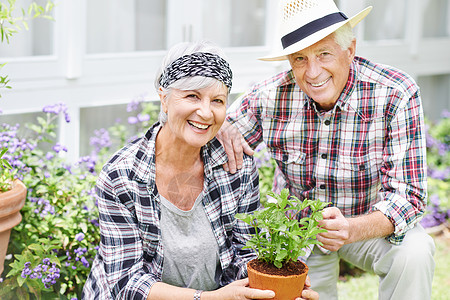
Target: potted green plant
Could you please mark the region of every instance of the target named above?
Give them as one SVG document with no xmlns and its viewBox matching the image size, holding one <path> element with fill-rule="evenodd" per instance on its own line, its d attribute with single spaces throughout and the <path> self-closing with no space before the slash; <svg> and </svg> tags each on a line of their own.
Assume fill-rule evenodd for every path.
<svg viewBox="0 0 450 300">
<path fill-rule="evenodd" d="M 307 265 L 300 261 L 298 257 L 305 255 L 305 248 L 311 245 L 321 244 L 317 239 L 317 234 L 327 231 L 319 226 L 319 222 L 322 218 L 322 210 L 329 204 L 316 200 L 300 200 L 294 196 L 290 196 L 288 190 L 284 188 L 279 195 L 272 192 L 268 193 L 277 202 L 267 202 L 263 209 L 256 211 L 252 214 L 236 214 L 236 218 L 245 222 L 254 228 L 255 232 L 247 242 L 245 248 L 252 248 L 257 254 L 257 258 L 251 261 L 247 265 L 249 281 L 249 285 L 253 288 L 273 290 L 276 295 L 274 299 L 290 300 L 300 297 L 308 271 Z M 310 209 L 310 215 L 299 220 L 297 215 L 305 209 Z"/>
<path fill-rule="evenodd" d="M 22 218 L 20 211 L 24 205 L 27 191 L 23 183 L 19 180 L 14 178 L 14 173 L 11 166 L 7 160 L 2 157 L 9 150 L 5 147 L 0 153 L 0 278 L 4 268 L 4 262 L 9 241 L 10 234 L 13 227 L 20 223 Z"/>
</svg>

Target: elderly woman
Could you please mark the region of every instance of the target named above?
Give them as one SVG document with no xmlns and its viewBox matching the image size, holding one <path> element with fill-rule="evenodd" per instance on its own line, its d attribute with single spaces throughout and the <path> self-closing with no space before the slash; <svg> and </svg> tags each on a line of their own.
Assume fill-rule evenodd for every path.
<svg viewBox="0 0 450 300">
<path fill-rule="evenodd" d="M 259 207 L 258 174 L 252 158 L 244 156 L 243 167 L 234 175 L 223 170 L 222 166 L 227 158 L 224 150 L 215 136 L 225 119 L 227 100 L 231 87 L 232 73 L 219 48 L 207 43 L 182 43 L 170 49 L 163 62 L 155 83 L 161 100 L 161 119 L 149 129 L 145 136 L 119 150 L 104 167 L 99 177 L 96 188 L 100 218 L 101 245 L 83 292 L 83 299 L 268 299 L 274 296 L 273 292 L 248 288 L 246 263 L 256 255 L 249 250 L 243 249 L 250 229 L 245 223 L 235 220 L 234 214 L 253 211 Z M 311 290 L 305 290 L 304 295 L 311 293 L 316 296 Z"/>
</svg>

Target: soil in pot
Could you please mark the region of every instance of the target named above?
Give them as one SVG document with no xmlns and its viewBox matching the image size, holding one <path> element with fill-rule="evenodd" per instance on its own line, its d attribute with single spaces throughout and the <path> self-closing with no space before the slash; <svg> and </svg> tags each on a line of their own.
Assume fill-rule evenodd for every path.
<svg viewBox="0 0 450 300">
<path fill-rule="evenodd" d="M 287 263 L 283 267 L 279 269 L 276 267 L 263 261 L 255 259 L 255 260 L 250 261 L 247 265 L 250 288 L 254 288 L 274 291 L 276 295 L 273 299 L 278 300 L 291 300 L 301 296 L 308 269 L 307 265 L 300 261 Z"/>
</svg>

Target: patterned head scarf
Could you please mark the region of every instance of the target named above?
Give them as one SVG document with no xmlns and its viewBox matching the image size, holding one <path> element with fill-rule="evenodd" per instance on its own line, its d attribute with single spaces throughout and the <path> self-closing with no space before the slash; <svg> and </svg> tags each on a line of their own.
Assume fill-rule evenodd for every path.
<svg viewBox="0 0 450 300">
<path fill-rule="evenodd" d="M 167 88 L 169 85 L 178 80 L 185 77 L 191 77 L 198 76 L 214 78 L 224 83 L 228 88 L 230 90 L 232 86 L 232 72 L 227 62 L 219 56 L 214 54 L 202 52 L 198 52 L 191 54 L 182 56 L 171 63 L 163 72 L 159 82 L 162 87 Z"/>
</svg>

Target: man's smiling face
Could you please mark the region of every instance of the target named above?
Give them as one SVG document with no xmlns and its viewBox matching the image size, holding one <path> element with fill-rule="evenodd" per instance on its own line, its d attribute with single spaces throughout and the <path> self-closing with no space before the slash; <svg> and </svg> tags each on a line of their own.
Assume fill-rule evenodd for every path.
<svg viewBox="0 0 450 300">
<path fill-rule="evenodd" d="M 328 36 L 316 43 L 300 51 L 288 56 L 290 64 L 292 68 L 297 83 L 303 91 L 324 109 L 329 110 L 333 108 L 347 82 L 351 63 L 354 57 L 356 45 L 355 39 L 348 49 L 343 50 L 340 45 L 335 42 L 333 34 Z"/>
</svg>

